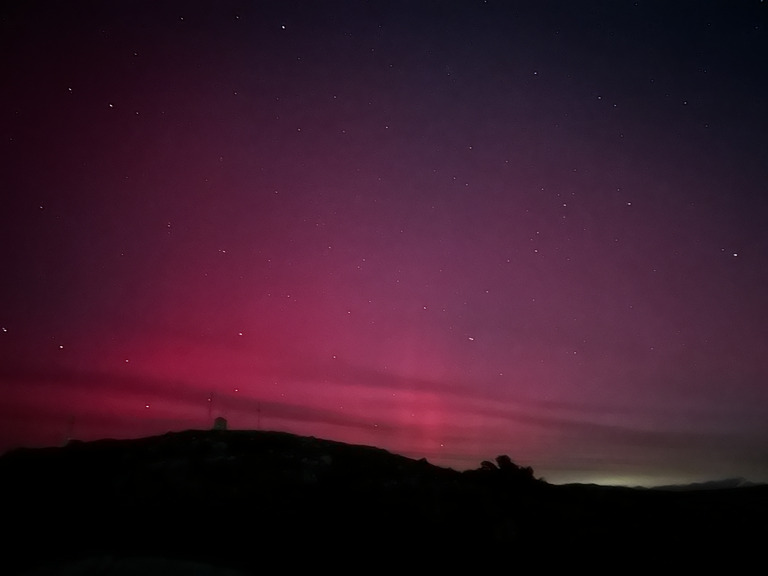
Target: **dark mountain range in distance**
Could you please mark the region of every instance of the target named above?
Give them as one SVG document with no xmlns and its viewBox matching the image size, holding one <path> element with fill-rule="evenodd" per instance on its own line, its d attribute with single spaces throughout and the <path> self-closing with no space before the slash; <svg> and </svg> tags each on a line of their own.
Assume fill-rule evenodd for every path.
<svg viewBox="0 0 768 576">
<path fill-rule="evenodd" d="M 0 457 L 0 494 L 5 524 L 14 528 L 5 535 L 4 574 L 61 575 L 156 573 L 136 559 L 153 558 L 164 563 L 157 574 L 256 574 L 268 566 L 310 567 L 331 562 L 337 571 L 358 566 L 427 562 L 434 568 L 466 561 L 481 563 L 500 556 L 540 568 L 594 564 L 612 556 L 700 558 L 703 550 L 743 560 L 761 554 L 767 534 L 764 521 L 768 510 L 768 485 L 678 490 L 648 489 L 576 484 L 552 486 L 505 455 L 481 463 L 478 469 L 459 472 L 376 448 L 278 432 L 235 430 L 189 430 L 133 440 L 72 441 L 64 447 L 13 450 Z M 191 567 L 187 572 L 170 570 L 168 562 Z"/>
<path fill-rule="evenodd" d="M 736 477 L 732 478 L 727 478 L 720 480 L 712 480 L 704 482 L 697 482 L 686 484 L 660 485 L 652 487 L 652 489 L 659 490 L 671 490 L 675 491 L 698 490 L 714 490 L 740 488 L 759 486 L 765 484 L 752 482 L 742 477 Z"/>
</svg>

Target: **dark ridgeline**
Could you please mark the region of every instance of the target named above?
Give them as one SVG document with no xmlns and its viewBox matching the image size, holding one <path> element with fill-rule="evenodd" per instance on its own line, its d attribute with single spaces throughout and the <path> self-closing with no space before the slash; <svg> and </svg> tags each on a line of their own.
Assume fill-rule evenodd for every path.
<svg viewBox="0 0 768 576">
<path fill-rule="evenodd" d="M 0 492 L 4 525 L 12 528 L 4 543 L 3 574 L 20 574 L 35 567 L 56 566 L 89 558 L 153 557 L 178 559 L 255 573 L 322 567 L 378 572 L 386 566 L 414 567 L 421 562 L 434 568 L 455 568 L 467 560 L 476 566 L 549 567 L 590 565 L 667 558 L 670 553 L 683 559 L 716 553 L 742 558 L 761 553 L 768 534 L 764 525 L 768 504 L 768 486 L 682 492 L 582 485 L 555 486 L 535 477 L 532 469 L 518 466 L 506 454 L 473 470 L 460 472 L 368 447 L 268 431 L 227 431 L 225 423 L 218 430 L 193 430 L 134 440 L 73 441 L 63 448 L 19 449 L 0 456 Z M 66 574 L 118 574 L 94 570 Z"/>
</svg>

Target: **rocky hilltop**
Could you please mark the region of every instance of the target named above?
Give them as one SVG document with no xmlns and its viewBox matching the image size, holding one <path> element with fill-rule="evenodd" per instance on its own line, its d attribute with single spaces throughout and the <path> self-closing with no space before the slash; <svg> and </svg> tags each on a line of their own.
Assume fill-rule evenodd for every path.
<svg viewBox="0 0 768 576">
<path fill-rule="evenodd" d="M 764 486 L 686 492 L 577 485 L 551 486 L 504 455 L 481 463 L 478 469 L 460 472 L 374 448 L 279 432 L 211 430 L 190 430 L 141 439 L 73 442 L 62 448 L 19 449 L 0 456 L 0 494 L 5 523 L 13 528 L 5 541 L 8 574 L 60 574 L 55 567 L 81 562 L 66 574 L 118 574 L 104 568 L 103 558 L 164 558 L 199 568 L 188 573 L 207 574 L 199 566 L 216 566 L 220 573 L 256 574 L 268 566 L 315 567 L 320 563 L 360 568 L 361 559 L 378 567 L 423 561 L 435 566 L 502 556 L 544 567 L 555 562 L 595 562 L 608 550 L 616 554 L 687 554 L 709 548 L 743 556 L 761 551 L 767 532 L 761 525 L 768 509 L 768 492 Z M 102 558 L 101 569 L 83 561 Z M 134 573 L 154 574 L 146 565 Z M 166 564 L 158 573 L 175 574 Z"/>
</svg>

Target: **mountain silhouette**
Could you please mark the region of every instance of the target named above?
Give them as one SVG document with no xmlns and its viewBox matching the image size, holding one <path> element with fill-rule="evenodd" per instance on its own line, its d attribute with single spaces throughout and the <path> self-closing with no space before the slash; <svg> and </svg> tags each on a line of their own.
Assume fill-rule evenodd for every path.
<svg viewBox="0 0 768 576">
<path fill-rule="evenodd" d="M 13 450 L 0 457 L 0 491 L 5 524 L 13 527 L 4 538 L 3 574 L 68 575 L 166 574 L 231 575 L 264 573 L 265 567 L 314 568 L 328 562 L 340 570 L 428 563 L 434 569 L 467 561 L 479 564 L 501 555 L 521 566 L 527 562 L 542 569 L 566 561 L 572 566 L 596 562 L 606 550 L 619 555 L 676 554 L 679 558 L 708 548 L 743 558 L 761 548 L 767 534 L 762 522 L 768 509 L 767 486 L 678 491 L 582 485 L 550 485 L 505 455 L 481 463 L 478 469 L 459 472 L 376 448 L 280 432 L 215 429 L 185 431 L 131 440 L 72 441 L 63 447 Z"/>
</svg>

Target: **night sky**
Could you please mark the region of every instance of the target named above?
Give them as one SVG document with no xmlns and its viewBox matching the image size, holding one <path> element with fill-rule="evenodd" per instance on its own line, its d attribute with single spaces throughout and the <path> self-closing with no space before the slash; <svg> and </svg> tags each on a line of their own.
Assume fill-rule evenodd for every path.
<svg viewBox="0 0 768 576">
<path fill-rule="evenodd" d="M 462 471 L 504 453 L 549 482 L 654 485 L 735 477 L 768 482 L 768 2 L 750 1 L 364 1 L 56 2 L 12 0 L 0 7 L 0 154 L 0 448 L 62 445 L 69 439 L 128 438 L 210 426 L 214 417 L 225 416 L 231 429 L 279 430 L 378 447 Z"/>
</svg>

